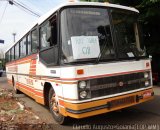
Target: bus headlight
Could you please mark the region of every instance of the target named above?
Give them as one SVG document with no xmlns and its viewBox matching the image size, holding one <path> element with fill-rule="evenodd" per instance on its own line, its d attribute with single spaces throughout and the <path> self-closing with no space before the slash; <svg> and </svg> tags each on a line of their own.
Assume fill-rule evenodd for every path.
<svg viewBox="0 0 160 130">
<path fill-rule="evenodd" d="M 149 86 L 149 81 L 145 81 L 145 85 L 146 87 Z"/>
<path fill-rule="evenodd" d="M 149 77 L 149 73 L 147 72 L 144 73 L 144 78 L 148 78 Z"/>
<path fill-rule="evenodd" d="M 84 99 L 85 98 L 87 97 L 87 92 L 85 91 L 81 91 L 79 94 L 80 98 Z"/>
<path fill-rule="evenodd" d="M 82 89 L 86 88 L 87 85 L 86 81 L 82 81 L 80 82 L 79 83 L 79 88 Z"/>
</svg>

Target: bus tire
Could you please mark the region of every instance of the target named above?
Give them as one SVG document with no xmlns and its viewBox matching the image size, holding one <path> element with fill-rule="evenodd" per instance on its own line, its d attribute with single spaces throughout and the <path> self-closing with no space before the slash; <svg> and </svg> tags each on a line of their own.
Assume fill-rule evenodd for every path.
<svg viewBox="0 0 160 130">
<path fill-rule="evenodd" d="M 61 124 L 66 124 L 67 120 L 67 117 L 63 116 L 59 111 L 58 99 L 56 99 L 56 95 L 54 89 L 51 87 L 49 91 L 49 101 L 48 99 L 49 103 L 49 108 L 52 115 L 54 119 L 57 123 L 63 125 Z"/>
<path fill-rule="evenodd" d="M 12 83 L 14 90 L 15 94 L 22 94 L 22 92 L 17 89 L 15 83 L 16 85 L 13 75 L 12 77 Z"/>
</svg>

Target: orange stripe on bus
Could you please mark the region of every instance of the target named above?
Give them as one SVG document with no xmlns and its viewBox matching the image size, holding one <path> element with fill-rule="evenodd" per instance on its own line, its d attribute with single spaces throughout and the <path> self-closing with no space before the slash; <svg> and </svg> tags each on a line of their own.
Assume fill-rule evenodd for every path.
<svg viewBox="0 0 160 130">
<path fill-rule="evenodd" d="M 30 71 L 36 71 L 36 68 L 30 68 Z"/>
<path fill-rule="evenodd" d="M 31 68 L 36 68 L 36 65 L 30 65 Z"/>
<path fill-rule="evenodd" d="M 32 54 L 32 55 L 25 57 L 15 61 L 12 61 L 6 64 L 6 66 L 8 66 L 14 64 L 19 64 L 20 62 L 24 62 L 25 61 L 26 63 L 26 60 L 30 60 L 36 58 L 37 56 L 37 54 Z"/>
<path fill-rule="evenodd" d="M 64 106 L 64 101 L 59 99 L 59 104 L 62 106 Z"/>
<path fill-rule="evenodd" d="M 36 64 L 36 60 L 32 60 L 31 63 L 31 65 L 35 65 Z"/>
<path fill-rule="evenodd" d="M 28 87 L 28 85 L 25 85 L 18 82 L 17 85 L 23 88 L 24 88 L 29 91 L 35 93 L 35 95 L 42 97 L 43 97 L 43 92 L 39 92 L 37 91 L 33 88 L 30 87 L 32 86 Z"/>
<path fill-rule="evenodd" d="M 76 78 L 60 78 L 60 80 L 84 80 L 88 79 L 95 78 L 107 77 L 120 75 L 127 74 L 135 73 L 140 72 L 150 71 L 150 69 L 145 69 L 147 70 L 140 70 L 132 71 L 124 72 L 116 73 L 108 74 L 93 76 L 84 77 Z"/>
</svg>

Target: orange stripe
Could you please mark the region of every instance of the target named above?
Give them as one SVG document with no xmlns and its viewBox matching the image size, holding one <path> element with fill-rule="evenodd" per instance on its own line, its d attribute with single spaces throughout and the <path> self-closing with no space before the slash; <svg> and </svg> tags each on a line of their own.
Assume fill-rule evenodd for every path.
<svg viewBox="0 0 160 130">
<path fill-rule="evenodd" d="M 36 71 L 36 68 L 30 68 L 30 71 Z"/>
<path fill-rule="evenodd" d="M 42 97 L 43 97 L 43 92 L 39 92 L 37 91 L 33 88 L 30 87 L 32 86 L 22 84 L 19 82 L 18 81 L 17 85 L 23 88 L 24 88 L 29 91 L 35 93 L 35 95 Z"/>
<path fill-rule="evenodd" d="M 30 65 L 30 67 L 35 68 L 36 68 L 36 65 Z"/>
<path fill-rule="evenodd" d="M 31 76 L 32 74 L 36 75 L 36 72 L 32 71 L 30 71 Z"/>
<path fill-rule="evenodd" d="M 31 65 L 35 65 L 36 64 L 36 60 L 32 60 L 31 63 Z"/>
<path fill-rule="evenodd" d="M 64 106 L 64 101 L 59 99 L 59 104 L 62 106 Z"/>
<path fill-rule="evenodd" d="M 135 73 L 140 72 L 150 71 L 150 69 L 145 69 L 147 70 L 141 70 L 133 71 L 123 72 L 117 73 L 107 74 L 95 76 L 84 77 L 78 78 L 60 78 L 60 80 L 83 80 L 87 79 L 96 78 L 107 77 L 120 75 L 127 74 Z"/>
<path fill-rule="evenodd" d="M 33 59 L 37 57 L 37 54 L 32 54 L 32 55 L 25 57 L 21 59 L 15 60 L 17 61 L 12 61 L 6 64 L 7 66 L 10 65 L 15 64 L 13 63 L 19 64 L 19 62 L 24 62 L 22 61 Z"/>
</svg>

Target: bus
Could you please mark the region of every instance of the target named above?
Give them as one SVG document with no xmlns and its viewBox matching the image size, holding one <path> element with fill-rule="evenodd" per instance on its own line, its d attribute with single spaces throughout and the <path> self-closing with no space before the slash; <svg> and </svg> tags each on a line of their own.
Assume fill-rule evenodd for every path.
<svg viewBox="0 0 160 130">
<path fill-rule="evenodd" d="M 154 94 L 152 86 L 151 65 L 150 60 L 146 54 L 144 45 L 142 40 L 138 22 L 138 11 L 134 8 L 108 3 L 80 2 L 68 2 L 56 7 L 43 16 L 38 19 L 32 27 L 22 35 L 22 37 L 15 42 L 13 46 L 6 51 L 6 58 L 7 62 L 6 66 L 6 70 L 8 81 L 13 87 L 16 93 L 22 92 L 33 98 L 38 103 L 48 106 L 55 120 L 60 124 L 66 123 L 69 117 L 79 119 L 105 113 L 121 109 L 142 103 L 152 99 Z"/>
</svg>

